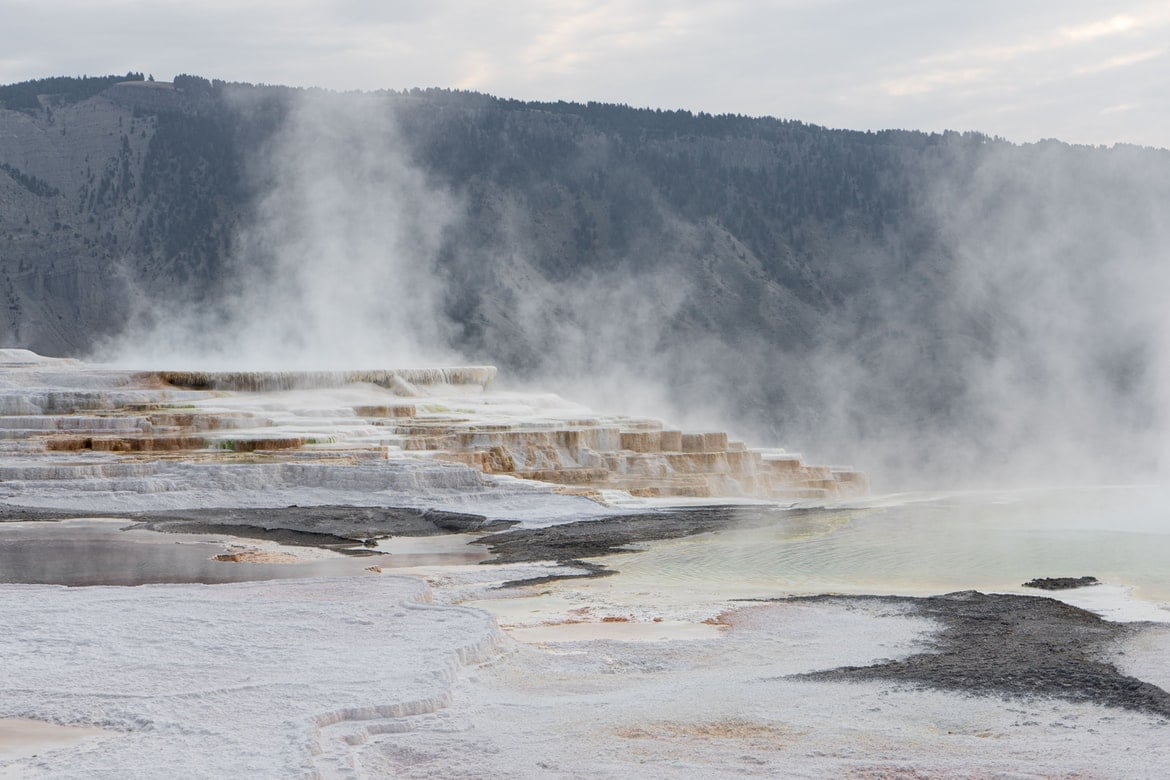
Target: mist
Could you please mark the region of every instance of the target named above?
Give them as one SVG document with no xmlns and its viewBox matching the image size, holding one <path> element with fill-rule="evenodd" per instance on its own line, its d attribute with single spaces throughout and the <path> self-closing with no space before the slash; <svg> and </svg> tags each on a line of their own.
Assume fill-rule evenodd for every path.
<svg viewBox="0 0 1170 780">
<path fill-rule="evenodd" d="M 801 266 L 799 244 L 778 240 L 771 256 L 722 216 L 695 217 L 664 194 L 653 173 L 631 166 L 618 141 L 569 117 L 491 118 L 500 137 L 564 138 L 543 181 L 536 163 L 499 161 L 472 108 L 424 105 L 399 96 L 292 92 L 284 120 L 248 164 L 247 179 L 256 194 L 235 238 L 219 298 L 181 305 L 155 300 L 139 308 L 132 327 L 106 352 L 122 363 L 247 368 L 346 368 L 473 363 L 499 364 L 501 385 L 551 390 L 604 411 L 656 417 L 690 429 L 723 429 L 755 446 L 781 446 L 818 462 L 849 464 L 868 472 L 876 490 L 1145 481 L 1165 472 L 1170 328 L 1166 300 L 1170 153 L 1145 149 L 1072 147 L 1054 142 L 1021 146 L 955 133 L 928 146 L 902 176 L 913 180 L 897 223 L 862 229 L 845 218 L 819 224 L 812 245 L 823 265 Z M 771 164 L 757 145 L 737 165 Z M 484 163 L 458 141 L 485 143 Z M 242 92 L 232 98 L 241 113 L 257 98 Z M 452 127 L 468 134 L 442 146 Z"/>
<path fill-rule="evenodd" d="M 782 446 L 816 461 L 850 464 L 867 471 L 878 489 L 1122 483 L 1159 479 L 1166 466 L 1167 273 L 1170 154 L 1141 149 L 1072 147 L 1054 142 L 1021 147 L 976 136 L 953 137 L 928 161 L 903 222 L 877 235 L 850 233 L 846 224 L 833 240 L 827 273 L 840 296 L 810 303 L 766 279 L 767 258 L 756 256 L 721 223 L 687 221 L 655 197 L 646 207 L 654 216 L 600 271 L 524 288 L 517 331 L 541 358 L 532 376 L 611 410 L 665 416 L 687 425 L 722 428 L 756 446 Z M 523 256 L 526 246 L 511 244 L 506 251 Z"/>
<path fill-rule="evenodd" d="M 1168 309 L 1167 156 L 1137 149 L 1069 147 L 1054 142 L 1022 147 L 996 143 L 988 149 L 955 151 L 975 163 L 952 159 L 930 178 L 918 209 L 939 239 L 918 263 L 894 273 L 895 285 L 878 283 L 877 319 L 847 332 L 846 351 L 835 345 L 817 352 L 812 390 L 835 409 L 824 432 L 808 431 L 810 440 L 851 449 L 886 481 L 903 486 L 1131 482 L 1158 478 L 1165 468 Z"/>
<path fill-rule="evenodd" d="M 451 194 L 431 186 L 423 172 L 408 162 L 387 102 L 374 96 L 305 91 L 289 93 L 285 119 L 248 162 L 244 177 L 256 196 L 235 237 L 216 300 L 143 300 L 127 330 L 100 351 L 106 359 L 122 365 L 180 365 L 205 368 L 262 369 L 341 369 L 454 364 L 462 361 L 449 345 L 451 324 L 440 310 L 443 281 L 435 266 L 443 233 L 457 216 L 458 206 Z M 263 110 L 266 97 L 238 89 L 228 96 L 240 114 Z"/>
<path fill-rule="evenodd" d="M 753 276 L 763 264 L 717 224 L 686 222 L 658 201 L 651 204 L 658 217 L 607 270 L 584 281 L 574 276 L 524 298 L 529 329 L 542 333 L 540 380 L 575 377 L 562 385 L 609 409 L 669 416 L 685 424 L 723 428 L 757 446 L 782 446 L 819 462 L 847 463 L 866 470 L 879 489 L 1121 483 L 1160 479 L 1165 469 L 1168 334 L 1168 154 L 1122 147 L 1108 150 L 1049 143 L 1023 146 L 959 138 L 934 160 L 910 205 L 911 215 L 899 233 L 841 238 L 829 259 L 855 278 L 838 282 L 841 298 L 809 306 Z M 741 309 L 730 316 L 721 297 L 730 286 Z M 789 332 L 769 332 L 774 320 L 789 326 Z"/>
</svg>

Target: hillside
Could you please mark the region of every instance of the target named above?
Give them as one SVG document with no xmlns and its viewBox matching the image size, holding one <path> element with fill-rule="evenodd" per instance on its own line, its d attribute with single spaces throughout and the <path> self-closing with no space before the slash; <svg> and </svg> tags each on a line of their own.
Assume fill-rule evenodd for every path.
<svg viewBox="0 0 1170 780">
<path fill-rule="evenodd" d="M 55 355 L 245 355 L 303 363 L 321 360 L 414 364 L 459 355 L 609 407 L 728 421 L 750 440 L 808 450 L 820 459 L 849 460 L 894 482 L 923 472 L 960 481 L 994 472 L 1030 478 L 1124 478 L 1156 465 L 1162 446 L 1167 228 L 1170 224 L 1170 152 L 1130 147 L 1087 148 L 1051 141 L 1022 146 L 973 133 L 851 132 L 774 119 L 564 103 L 529 103 L 445 90 L 352 94 L 214 82 L 186 75 L 164 84 L 128 77 L 44 80 L 0 88 L 0 343 Z"/>
</svg>

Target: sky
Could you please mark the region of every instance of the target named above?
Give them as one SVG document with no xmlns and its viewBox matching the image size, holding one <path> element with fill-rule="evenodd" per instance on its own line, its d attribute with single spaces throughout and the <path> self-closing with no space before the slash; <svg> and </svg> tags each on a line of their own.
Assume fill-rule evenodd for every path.
<svg viewBox="0 0 1170 780">
<path fill-rule="evenodd" d="M 182 72 L 231 81 L 364 90 L 446 86 L 529 100 L 601 101 L 642 107 L 771 116 L 851 129 L 975 130 L 1025 143 L 1049 137 L 1084 144 L 1132 143 L 1170 148 L 1170 2 L 1075 0 L 608 0 L 201 0 L 0 0 L 0 84 L 48 76 L 143 72 L 165 81 Z"/>
</svg>

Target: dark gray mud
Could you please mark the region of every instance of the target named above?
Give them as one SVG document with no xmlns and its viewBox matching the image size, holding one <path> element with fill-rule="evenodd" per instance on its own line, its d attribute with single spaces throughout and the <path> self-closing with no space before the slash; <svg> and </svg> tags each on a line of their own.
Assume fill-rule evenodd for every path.
<svg viewBox="0 0 1170 780">
<path fill-rule="evenodd" d="M 487 520 L 484 516 L 427 509 L 384 507 L 318 506 L 308 507 L 291 506 L 278 508 L 221 508 L 150 513 L 146 515 L 127 515 L 130 519 L 152 530 L 176 533 L 221 533 L 294 545 L 326 547 L 355 554 L 361 554 L 361 548 L 354 545 L 370 543 L 375 539 L 398 536 L 419 537 L 453 533 L 486 532 L 496 528 L 508 528 L 512 523 Z"/>
<path fill-rule="evenodd" d="M 907 606 L 913 612 L 934 620 L 942 627 L 930 651 L 901 660 L 861 667 L 847 667 L 804 675 L 811 679 L 893 681 L 973 694 L 1012 697 L 1047 697 L 1098 704 L 1170 718 L 1170 693 L 1142 680 L 1122 674 L 1106 658 L 1118 641 L 1139 631 L 1166 631 L 1158 625 L 1111 623 L 1089 612 L 1043 596 L 994 595 L 970 591 L 925 598 L 873 596 L 817 596 L 804 599 L 846 605 L 865 601 Z M 550 560 L 588 569 L 575 577 L 604 576 L 615 572 L 577 559 L 632 552 L 631 544 L 710 532 L 733 525 L 776 521 L 776 509 L 735 506 L 697 508 L 566 524 L 539 529 L 517 529 L 491 535 L 481 540 L 496 556 L 492 562 L 522 562 Z M 526 585 L 566 578 L 554 576 L 508 584 Z"/>
<path fill-rule="evenodd" d="M 828 596 L 806 597 L 812 600 L 846 605 L 873 600 L 908 607 L 911 611 L 936 621 L 942 627 L 930 651 L 902 660 L 861 667 L 847 667 L 805 675 L 811 679 L 893 681 L 973 694 L 1009 697 L 1047 697 L 1098 704 L 1170 718 L 1170 694 L 1151 684 L 1123 674 L 1106 659 L 1118 641 L 1138 631 L 1166 631 L 1160 626 L 1107 622 L 1094 614 L 1043 596 L 992 595 L 969 591 L 928 598 L 871 596 L 840 597 Z M 616 572 L 578 559 L 633 552 L 631 544 L 707 533 L 734 525 L 773 522 L 780 516 L 777 509 L 736 506 L 693 508 L 565 524 L 538 529 L 514 529 L 479 539 L 496 555 L 492 562 L 556 561 L 579 570 L 571 574 L 514 582 L 507 585 L 529 585 L 574 577 L 604 576 Z M 1078 578 L 1077 585 L 1090 584 Z M 787 518 L 800 513 L 788 511 Z"/>
<path fill-rule="evenodd" d="M 740 521 L 736 507 L 706 507 L 694 509 L 611 517 L 533 529 L 518 529 L 491 534 L 475 541 L 488 547 L 494 557 L 484 564 L 516 563 L 554 561 L 565 567 L 562 573 L 504 582 L 500 588 L 540 585 L 558 581 L 604 577 L 616 574 L 616 570 L 580 559 L 635 551 L 629 546 L 637 543 L 695 535 L 720 529 Z"/>
<path fill-rule="evenodd" d="M 1118 641 L 1141 631 L 1166 631 L 1160 625 L 1111 623 L 1089 612 L 1046 597 L 991 594 L 967 591 L 932 597 L 851 596 L 847 597 L 819 596 L 796 600 L 844 604 L 879 601 L 887 604 L 908 606 L 914 613 L 936 620 L 942 627 L 931 650 L 902 660 L 861 667 L 844 667 L 800 676 L 807 679 L 850 681 L 869 680 L 901 682 L 978 695 L 1017 697 L 1045 697 L 1096 704 L 1170 718 L 1170 694 L 1154 685 L 1122 673 L 1106 659 Z"/>
<path fill-rule="evenodd" d="M 488 546 L 495 556 L 492 563 L 510 563 L 544 561 L 571 562 L 579 559 L 631 552 L 630 545 L 644 542 L 685 537 L 717 530 L 741 523 L 762 522 L 778 517 L 781 510 L 766 507 L 716 506 L 618 516 L 569 523 L 542 528 L 510 530 L 484 537 L 477 542 Z"/>
<path fill-rule="evenodd" d="M 504 583 L 502 587 L 543 584 L 566 579 L 604 577 L 618 572 L 580 559 L 630 551 L 629 544 L 687 536 L 716 530 L 744 520 L 763 522 L 775 518 L 775 508 L 709 507 L 611 517 L 535 529 L 506 530 L 515 525 L 514 521 L 488 520 L 485 516 L 440 510 L 393 507 L 313 506 L 211 508 L 140 512 L 102 513 L 0 505 L 0 522 L 116 516 L 127 520 L 127 526 L 165 533 L 196 534 L 220 534 L 279 543 L 285 545 L 318 547 L 358 556 L 379 554 L 365 548 L 377 539 L 398 536 L 420 537 L 457 533 L 484 533 L 475 543 L 486 546 L 495 556 L 485 564 L 555 561 L 565 566 L 562 573 Z"/>
<path fill-rule="evenodd" d="M 785 510 L 772 507 L 737 506 L 714 506 L 610 517 L 533 529 L 519 529 L 495 533 L 477 540 L 477 544 L 486 545 L 494 556 L 484 564 L 554 561 L 565 567 L 564 573 L 504 582 L 502 588 L 545 584 L 563 580 L 604 577 L 619 573 L 613 569 L 581 559 L 637 551 L 630 546 L 639 543 L 690 536 L 715 531 L 735 525 L 774 522 L 781 513 L 790 517 L 805 510 Z"/>
<path fill-rule="evenodd" d="M 1091 576 L 1082 576 L 1080 577 L 1053 577 L 1037 578 L 1024 583 L 1021 586 L 1050 591 L 1080 588 L 1099 584 L 1098 578 Z"/>
</svg>

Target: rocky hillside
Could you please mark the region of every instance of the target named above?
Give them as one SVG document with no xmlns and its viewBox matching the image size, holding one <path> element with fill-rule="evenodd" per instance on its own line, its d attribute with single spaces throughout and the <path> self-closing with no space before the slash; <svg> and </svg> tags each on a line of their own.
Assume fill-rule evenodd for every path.
<svg viewBox="0 0 1170 780">
<path fill-rule="evenodd" d="M 564 103 L 527 103 L 441 90 L 346 95 L 176 77 L 174 84 L 124 78 L 52 79 L 0 87 L 0 342 L 48 354 L 83 355 L 162 335 L 162 345 L 208 351 L 258 350 L 340 354 L 363 331 L 388 335 L 373 344 L 381 362 L 447 351 L 502 366 L 505 376 L 560 381 L 586 400 L 646 413 L 666 402 L 731 423 L 750 440 L 802 446 L 821 459 L 851 459 L 878 475 L 905 476 L 926 469 L 960 479 L 994 470 L 1029 476 L 1126 475 L 1155 465 L 1161 452 L 1167 237 L 1170 221 L 1170 152 L 1150 149 L 1073 147 L 1053 141 L 1021 146 L 973 133 L 851 132 L 780 120 Z"/>
<path fill-rule="evenodd" d="M 100 92 L 40 95 L 33 107 L 15 98 L 13 86 L 0 89 L 0 157 L 5 175 L 0 175 L 0 280 L 6 305 L 2 329 L 4 342 L 32 346 L 55 354 L 76 355 L 88 351 L 101 336 L 117 333 L 125 324 L 136 299 L 214 276 L 217 263 L 230 251 L 231 220 L 222 216 L 241 202 L 231 147 L 221 146 L 214 118 L 174 113 L 173 86 L 151 82 L 109 82 Z M 155 113 L 148 105 L 172 109 Z"/>
</svg>

